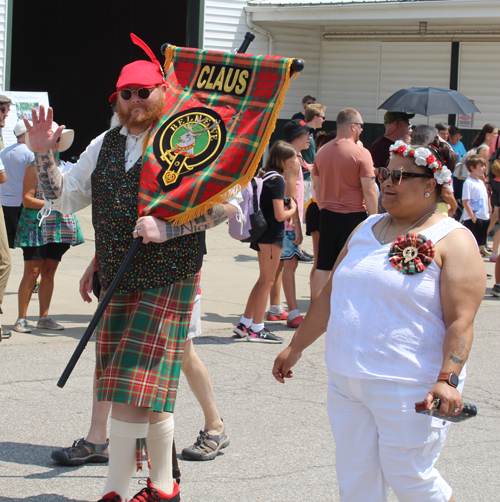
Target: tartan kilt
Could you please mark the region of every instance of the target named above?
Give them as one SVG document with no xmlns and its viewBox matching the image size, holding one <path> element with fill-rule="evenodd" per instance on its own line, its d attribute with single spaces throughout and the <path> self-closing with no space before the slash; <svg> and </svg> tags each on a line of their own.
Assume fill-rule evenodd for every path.
<svg viewBox="0 0 500 502">
<path fill-rule="evenodd" d="M 115 293 L 96 329 L 96 372 L 98 400 L 129 404 L 150 409 L 159 412 L 173 412 L 180 373 L 184 348 L 192 310 L 201 275 L 201 271 L 195 275 L 177 283 L 163 287 L 138 292 L 122 293 Z"/>
</svg>

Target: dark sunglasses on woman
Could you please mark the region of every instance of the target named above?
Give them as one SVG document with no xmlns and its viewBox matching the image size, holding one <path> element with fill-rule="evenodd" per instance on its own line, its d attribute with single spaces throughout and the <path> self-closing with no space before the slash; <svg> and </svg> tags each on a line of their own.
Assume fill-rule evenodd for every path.
<svg viewBox="0 0 500 502">
<path fill-rule="evenodd" d="M 380 183 L 386 181 L 390 176 L 392 184 L 396 185 L 400 185 L 403 178 L 417 178 L 421 177 L 426 178 L 430 178 L 431 173 L 427 174 L 419 173 L 405 172 L 400 169 L 395 169 L 390 171 L 386 168 L 379 168 L 378 177 Z"/>
</svg>

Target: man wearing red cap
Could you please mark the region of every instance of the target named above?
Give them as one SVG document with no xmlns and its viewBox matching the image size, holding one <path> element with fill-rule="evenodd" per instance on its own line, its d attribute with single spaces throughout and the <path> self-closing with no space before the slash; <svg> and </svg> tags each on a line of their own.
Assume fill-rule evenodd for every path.
<svg viewBox="0 0 500 502">
<path fill-rule="evenodd" d="M 51 129 L 52 111 L 40 107 L 40 116 L 33 112 L 33 127 L 27 124 L 31 146 L 35 152 L 35 163 L 40 183 L 50 206 L 67 215 L 91 204 L 96 238 L 96 263 L 103 291 L 107 290 L 134 239 L 142 236 L 143 243 L 108 307 L 97 328 L 96 386 L 99 401 L 112 401 L 112 415 L 110 427 L 110 456 L 108 477 L 101 502 L 121 502 L 126 500 L 128 487 L 137 462 L 140 467 L 145 442 L 150 462 L 150 475 L 146 487 L 130 501 L 181 501 L 178 486 L 172 479 L 173 412 L 185 338 L 198 285 L 204 244 L 201 232 L 218 224 L 236 214 L 236 207 L 226 203 L 215 207 L 199 218 L 179 227 L 173 227 L 152 216 L 138 218 L 137 207 L 143 141 L 150 129 L 164 114 L 166 88 L 160 64 L 146 45 L 146 49 L 153 62 L 137 61 L 124 67 L 117 82 L 117 91 L 109 99 L 116 102 L 120 125 L 94 139 L 71 170 L 62 175 L 54 164 L 49 150 L 57 141 L 65 126 L 60 126 L 54 133 Z"/>
</svg>

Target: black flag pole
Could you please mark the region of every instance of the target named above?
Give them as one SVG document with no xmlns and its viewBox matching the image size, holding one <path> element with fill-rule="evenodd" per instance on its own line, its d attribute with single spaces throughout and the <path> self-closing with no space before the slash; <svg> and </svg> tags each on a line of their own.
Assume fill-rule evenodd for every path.
<svg viewBox="0 0 500 502">
<path fill-rule="evenodd" d="M 137 252 L 142 242 L 142 237 L 137 237 L 131 247 L 106 293 L 95 312 L 93 317 L 63 372 L 57 384 L 61 388 L 63 388 L 85 348 L 114 294 Z"/>
<path fill-rule="evenodd" d="M 94 315 L 57 383 L 58 387 L 63 388 L 66 383 L 89 341 L 114 294 L 136 254 L 138 251 L 143 240 L 142 237 L 138 237 L 134 242 L 121 265 L 116 275 L 103 298 L 99 304 Z M 245 53 L 250 43 L 254 40 L 255 36 L 252 32 L 246 32 L 243 43 L 237 51 L 239 53 Z M 304 66 L 304 62 L 299 59 L 294 59 L 291 66 L 291 72 L 299 72 L 303 70 Z M 162 55 L 170 44 L 163 44 L 161 48 Z"/>
</svg>

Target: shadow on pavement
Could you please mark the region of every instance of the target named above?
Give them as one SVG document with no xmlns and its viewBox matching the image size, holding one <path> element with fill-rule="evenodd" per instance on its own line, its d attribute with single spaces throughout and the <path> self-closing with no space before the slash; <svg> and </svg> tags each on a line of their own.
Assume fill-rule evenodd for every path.
<svg viewBox="0 0 500 502">
<path fill-rule="evenodd" d="M 244 341 L 246 341 L 246 338 L 241 338 L 236 335 L 232 336 L 214 336 L 212 335 L 208 336 L 201 335 L 193 339 L 193 345 L 227 345 Z"/>
<path fill-rule="evenodd" d="M 217 323 L 224 322 L 228 324 L 228 328 L 237 325 L 241 316 L 224 317 L 219 314 L 212 312 L 207 312 L 202 316 L 202 320 L 208 322 L 215 322 Z"/>
<path fill-rule="evenodd" d="M 245 262 L 258 261 L 257 256 L 241 255 L 236 255 L 233 259 L 237 262 Z"/>
<path fill-rule="evenodd" d="M 36 445 L 28 443 L 4 442 L 0 442 L 0 461 L 31 466 L 36 466 L 53 469 L 49 471 L 30 474 L 22 477 L 26 479 L 49 479 L 59 476 L 62 472 L 67 473 L 85 467 L 85 464 L 71 467 L 58 465 L 51 458 L 52 451 L 58 447 L 52 446 Z M 19 499 L 3 499 L 0 495 L 0 502 L 3 500 L 35 500 L 35 498 Z M 52 500 L 74 500 L 63 498 L 51 499 Z M 108 467 L 106 463 L 92 465 L 102 465 Z M 38 498 L 36 500 L 49 500 Z"/>
</svg>

